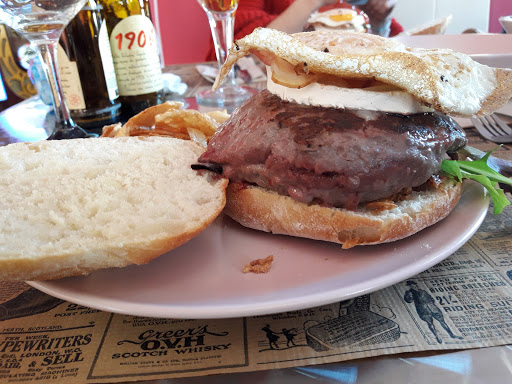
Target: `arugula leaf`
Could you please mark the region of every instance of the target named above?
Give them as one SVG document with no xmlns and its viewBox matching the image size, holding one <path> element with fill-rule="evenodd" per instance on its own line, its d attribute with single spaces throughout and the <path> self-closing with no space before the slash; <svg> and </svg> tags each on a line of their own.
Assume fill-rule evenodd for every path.
<svg viewBox="0 0 512 384">
<path fill-rule="evenodd" d="M 512 185 L 512 179 L 504 176 L 494 170 L 487 165 L 487 160 L 489 157 L 498 147 L 497 147 L 478 160 L 473 161 L 467 160 L 443 160 L 441 164 L 442 171 L 455 178 L 460 182 L 464 179 L 471 179 L 476 181 L 483 185 L 488 190 L 494 205 L 494 214 L 499 214 L 510 203 L 506 197 L 504 191 L 499 187 L 497 183 L 502 183 Z"/>
</svg>

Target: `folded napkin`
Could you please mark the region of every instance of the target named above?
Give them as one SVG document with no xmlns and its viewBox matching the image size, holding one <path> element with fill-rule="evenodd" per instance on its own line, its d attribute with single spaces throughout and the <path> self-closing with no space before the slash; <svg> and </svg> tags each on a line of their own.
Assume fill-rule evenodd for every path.
<svg viewBox="0 0 512 384">
<path fill-rule="evenodd" d="M 512 34 L 512 15 L 510 16 L 503 16 L 499 18 L 499 21 L 505 31 Z"/>
<path fill-rule="evenodd" d="M 181 77 L 177 75 L 170 73 L 162 73 L 163 83 L 163 89 L 165 93 L 169 93 L 179 95 L 184 95 L 187 90 L 187 84 L 183 83 Z"/>
<path fill-rule="evenodd" d="M 238 72 L 236 80 L 239 83 L 245 83 L 262 81 L 266 79 L 266 76 L 264 72 L 261 67 L 257 65 L 253 58 L 249 56 L 246 56 L 239 59 L 235 67 L 237 66 Z M 209 65 L 200 64 L 196 66 L 196 70 L 207 80 L 213 83 L 218 74 L 219 70 L 217 66 L 213 66 Z"/>
</svg>

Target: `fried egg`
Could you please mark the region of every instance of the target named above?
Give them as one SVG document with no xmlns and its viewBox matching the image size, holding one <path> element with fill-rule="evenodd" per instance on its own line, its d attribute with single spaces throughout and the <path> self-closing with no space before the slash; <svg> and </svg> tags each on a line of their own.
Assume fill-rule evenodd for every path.
<svg viewBox="0 0 512 384">
<path fill-rule="evenodd" d="M 365 23 L 365 18 L 356 11 L 351 9 L 337 8 L 322 12 L 314 12 L 308 20 L 308 24 L 320 24 L 330 28 L 353 30 L 359 32 L 366 32 Z"/>
</svg>

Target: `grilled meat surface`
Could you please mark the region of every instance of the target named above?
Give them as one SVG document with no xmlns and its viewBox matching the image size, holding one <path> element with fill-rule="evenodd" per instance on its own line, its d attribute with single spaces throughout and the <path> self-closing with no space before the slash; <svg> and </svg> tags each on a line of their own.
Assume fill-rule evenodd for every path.
<svg viewBox="0 0 512 384">
<path fill-rule="evenodd" d="M 271 189 L 305 203 L 316 203 L 351 209 L 361 203 L 388 197 L 406 188 L 420 186 L 440 170 L 440 165 L 446 153 L 453 152 L 467 144 L 463 129 L 452 118 L 436 113 L 427 113 L 404 115 L 379 112 L 355 111 L 310 106 L 285 101 L 265 90 L 254 96 L 236 111 L 212 138 L 205 153 L 200 157 L 199 162 L 209 167 L 221 167 L 223 176 L 235 181 L 248 183 Z"/>
</svg>

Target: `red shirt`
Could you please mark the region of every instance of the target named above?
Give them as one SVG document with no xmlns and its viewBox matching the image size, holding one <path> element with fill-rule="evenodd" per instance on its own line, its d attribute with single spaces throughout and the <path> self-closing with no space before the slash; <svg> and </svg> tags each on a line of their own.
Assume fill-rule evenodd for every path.
<svg viewBox="0 0 512 384">
<path fill-rule="evenodd" d="M 251 33 L 256 27 L 263 27 L 267 25 L 283 12 L 295 0 L 240 0 L 235 16 L 235 40 L 243 37 Z"/>
</svg>

